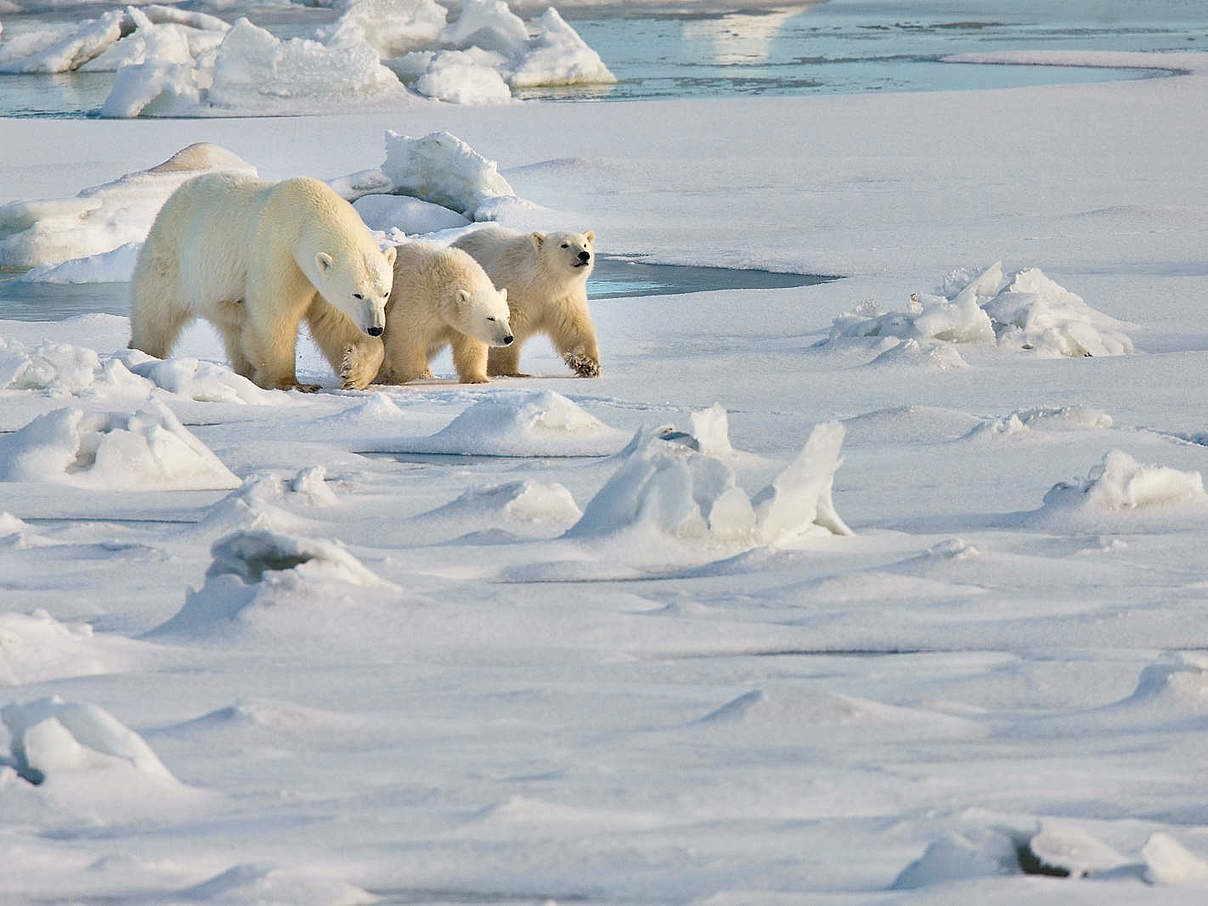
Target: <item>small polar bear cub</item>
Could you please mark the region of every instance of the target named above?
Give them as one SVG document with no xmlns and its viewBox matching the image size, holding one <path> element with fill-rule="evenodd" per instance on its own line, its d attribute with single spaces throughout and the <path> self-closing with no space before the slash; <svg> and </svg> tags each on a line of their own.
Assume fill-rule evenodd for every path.
<svg viewBox="0 0 1208 906">
<path fill-rule="evenodd" d="M 182 184 L 162 206 L 140 251 L 131 282 L 131 347 L 161 358 L 168 356 L 183 326 L 200 315 L 219 331 L 234 370 L 264 388 L 318 390 L 316 385 L 298 385 L 295 370 L 295 346 L 300 322 L 305 317 L 318 347 L 339 374 L 346 389 L 364 389 L 376 373 L 381 361 L 386 302 L 392 289 L 394 249 L 381 250 L 353 207 L 324 183 L 307 177 L 273 183 L 242 175 L 206 174 Z"/>
<path fill-rule="evenodd" d="M 519 369 L 519 349 L 527 339 L 536 334 L 548 335 L 556 351 L 571 369 L 581 376 L 594 377 L 600 375 L 600 358 L 595 327 L 588 311 L 586 284 L 594 265 L 595 232 L 520 232 L 497 226 L 488 226 L 460 236 L 452 245 L 470 253 L 481 265 L 496 286 L 507 290 L 515 341 L 509 347 L 490 349 L 487 370 L 489 375 L 526 376 Z"/>
<path fill-rule="evenodd" d="M 453 364 L 462 383 L 487 383 L 488 347 L 507 347 L 514 339 L 510 322 L 507 290 L 497 290 L 480 265 L 465 251 L 416 240 L 398 247 L 394 265 L 393 288 L 386 311 L 385 354 L 377 382 L 400 384 L 432 376 L 428 363 L 446 346 L 452 346 Z"/>
</svg>

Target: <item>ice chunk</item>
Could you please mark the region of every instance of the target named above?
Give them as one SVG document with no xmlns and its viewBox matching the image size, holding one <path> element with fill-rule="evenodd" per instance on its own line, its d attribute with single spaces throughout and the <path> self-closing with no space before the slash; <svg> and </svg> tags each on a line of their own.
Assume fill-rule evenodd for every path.
<svg viewBox="0 0 1208 906">
<path fill-rule="evenodd" d="M 465 519 L 477 529 L 499 524 L 554 524 L 566 527 L 578 520 L 582 514 L 570 493 L 562 484 L 525 480 L 512 482 L 486 489 L 470 489 L 454 500 L 417 518 L 426 520 Z"/>
<path fill-rule="evenodd" d="M 1079 827 L 1053 824 L 1045 822 L 1040 832 L 1030 838 L 1028 848 L 1033 856 L 1045 867 L 1066 872 L 1073 877 L 1083 877 L 1092 872 L 1109 870 L 1125 864 L 1127 860 L 1117 851 L 1091 836 Z"/>
<path fill-rule="evenodd" d="M 332 27 L 319 31 L 319 37 L 328 45 L 334 48 L 351 45 L 367 44 L 375 50 L 380 58 L 391 58 L 435 45 L 445 29 L 447 10 L 433 0 L 359 0 L 348 5 L 338 21 Z"/>
<path fill-rule="evenodd" d="M 56 284 L 79 284 L 112 282 L 119 283 L 130 282 L 142 243 L 131 241 L 109 251 L 67 260 L 59 264 L 37 266 L 22 274 L 20 278 L 24 282 Z"/>
<path fill-rule="evenodd" d="M 550 6 L 538 21 L 538 33 L 526 55 L 509 77 L 509 83 L 513 88 L 543 85 L 567 85 L 589 83 L 615 84 L 616 78 L 606 67 L 597 53 L 588 46 L 573 28 L 566 23 L 554 8 Z"/>
<path fill-rule="evenodd" d="M 1208 863 L 1186 850 L 1176 839 L 1162 832 L 1156 832 L 1150 836 L 1141 851 L 1145 864 L 1144 879 L 1150 884 L 1166 886 L 1178 886 L 1201 885 L 1208 881 Z"/>
<path fill-rule="evenodd" d="M 415 90 L 425 96 L 444 101 L 462 104 L 491 104 L 512 102 L 511 91 L 498 70 L 505 60 L 496 54 L 474 48 L 467 51 L 442 51 L 431 58 L 426 69 L 413 84 Z"/>
<path fill-rule="evenodd" d="M 834 509 L 832 493 L 834 475 L 841 462 L 839 455 L 845 431 L 840 422 L 830 422 L 815 426 L 799 457 L 775 479 L 771 486 L 754 499 L 763 542 L 772 545 L 789 544 L 805 535 L 818 533 L 819 529 L 838 535 L 853 534 Z"/>
<path fill-rule="evenodd" d="M 6 340 L 0 336 L 0 389 L 48 391 L 55 395 L 77 394 L 105 387 L 117 389 L 122 387 L 145 393 L 147 386 L 145 382 L 129 373 L 120 362 L 110 360 L 104 364 L 94 350 L 69 344 L 46 341 L 31 350 L 17 340 Z"/>
<path fill-rule="evenodd" d="M 448 132 L 434 132 L 420 138 L 410 137 L 388 130 L 386 134 L 386 159 L 381 168 L 382 173 L 391 181 L 394 193 L 410 195 L 460 212 L 472 220 L 490 220 L 501 205 L 518 201 L 512 188 L 499 173 L 497 162 L 485 158 L 464 142 Z"/>
<path fill-rule="evenodd" d="M 1017 273 L 1007 289 L 985 304 L 985 311 L 994 321 L 1000 344 L 1020 346 L 1054 356 L 1096 356 L 1129 354 L 1134 347 L 1119 321 L 1091 308 L 1081 297 L 1058 285 L 1037 268 L 1030 268 Z"/>
<path fill-rule="evenodd" d="M 240 480 L 160 403 L 152 401 L 136 412 L 89 413 L 76 408 L 65 408 L 40 416 L 18 431 L 0 437 L 0 481 L 53 482 L 110 490 L 191 489 L 229 488 L 239 486 Z"/>
<path fill-rule="evenodd" d="M 856 310 L 836 318 L 824 346 L 851 345 L 860 340 L 878 355 L 877 364 L 918 362 L 943 367 L 963 367 L 964 361 L 949 344 L 991 344 L 1028 349 L 1050 356 L 1116 355 L 1130 353 L 1133 347 L 1120 322 L 1088 306 L 1083 299 L 1050 280 L 1036 267 L 1016 272 L 1006 289 L 1000 261 L 971 279 L 964 270 L 949 276 L 942 291 L 948 295 L 913 294 L 905 310 L 886 312 L 876 301 L 863 302 Z M 884 346 L 886 339 L 897 339 L 897 344 Z"/>
<path fill-rule="evenodd" d="M 162 204 L 181 183 L 205 172 L 235 172 L 255 176 L 256 169 L 219 145 L 198 142 L 179 151 L 168 160 L 147 170 L 127 174 L 109 183 L 82 190 L 76 198 L 14 203 L 0 206 L 0 266 L 25 267 L 55 263 L 111 251 L 129 242 L 142 242 Z"/>
<path fill-rule="evenodd" d="M 524 53 L 529 42 L 528 29 L 522 20 L 511 11 L 503 0 L 464 0 L 458 19 L 447 26 L 440 36 L 441 43 L 460 50 L 474 47 L 497 52 L 509 58 L 516 58 Z"/>
<path fill-rule="evenodd" d="M 1208 504 L 1200 472 L 1187 472 L 1155 465 L 1141 464 L 1120 449 L 1107 453 L 1101 464 L 1091 469 L 1086 480 L 1078 482 L 1063 482 L 1053 487 L 1044 497 L 1045 508 L 1062 509 L 1089 514 L 1106 514 L 1179 504 Z"/>
<path fill-rule="evenodd" d="M 15 73 L 56 73 L 76 70 L 130 33 L 134 27 L 126 10 L 118 9 L 105 12 L 99 18 L 86 21 L 64 33 L 52 34 L 48 42 L 41 44 L 29 42 L 0 47 L 0 72 Z"/>
<path fill-rule="evenodd" d="M 316 41 L 297 38 L 284 42 L 242 17 L 227 34 L 215 56 L 213 80 L 205 99 L 210 105 L 246 112 L 280 112 L 282 101 L 294 100 L 333 105 L 352 99 L 403 95 L 403 89 L 396 76 L 380 64 L 376 50 L 362 41 L 347 41 L 336 47 L 328 47 Z"/>
</svg>

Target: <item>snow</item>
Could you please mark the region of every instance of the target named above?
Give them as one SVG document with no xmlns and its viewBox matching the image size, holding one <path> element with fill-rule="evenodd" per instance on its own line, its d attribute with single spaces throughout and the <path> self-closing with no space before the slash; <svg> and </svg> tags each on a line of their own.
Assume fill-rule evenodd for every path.
<svg viewBox="0 0 1208 906">
<path fill-rule="evenodd" d="M 312 345 L 299 343 L 299 374 L 323 385 L 318 394 L 256 392 L 230 371 L 217 336 L 195 324 L 163 363 L 130 353 L 126 319 L 98 314 L 59 322 L 0 320 L 0 683 L 0 884 L 4 902 L 576 902 L 663 904 L 915 903 L 1194 904 L 1204 900 L 1205 543 L 1203 380 L 1206 352 L 1203 74 L 1161 79 L 987 92 L 452 107 L 292 118 L 5 120 L 0 200 L 63 199 L 63 232 L 27 263 L 97 254 L 143 238 L 152 199 L 91 237 L 79 194 L 200 140 L 220 144 L 273 180 L 308 172 L 380 198 L 384 226 L 438 227 L 438 211 L 411 207 L 379 171 L 383 132 L 456 135 L 486 161 L 446 203 L 465 212 L 492 172 L 544 210 L 501 210 L 509 226 L 525 217 L 597 230 L 601 252 L 688 265 L 746 266 L 843 276 L 830 284 L 777 290 L 716 290 L 592 301 L 607 368 L 599 379 L 572 378 L 544 340 L 525 347 L 527 377 L 460 386 L 446 357 L 418 384 L 344 392 Z M 831 336 L 836 319 L 872 298 L 907 319 L 881 336 Z M 1112 354 L 1067 355 L 1086 324 Z M 1032 859 L 1059 862 L 1069 877 L 1031 875 Z M 105 204 L 129 208 L 140 180 Z M 1001 258 L 1002 279 L 976 279 Z"/>
</svg>

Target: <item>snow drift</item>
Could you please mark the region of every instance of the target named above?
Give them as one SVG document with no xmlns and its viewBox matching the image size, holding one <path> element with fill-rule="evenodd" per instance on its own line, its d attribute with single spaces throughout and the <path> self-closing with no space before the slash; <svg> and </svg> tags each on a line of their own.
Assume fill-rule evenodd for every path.
<svg viewBox="0 0 1208 906">
<path fill-rule="evenodd" d="M 1208 515 L 1208 496 L 1205 492 L 1201 473 L 1194 471 L 1186 472 L 1167 467 L 1139 463 L 1130 455 L 1120 450 L 1111 450 L 1101 463 L 1090 470 L 1086 479 L 1058 483 L 1046 493 L 1038 516 L 1095 523 L 1107 520 L 1152 516 L 1161 521 L 1180 514 Z"/>
<path fill-rule="evenodd" d="M 180 612 L 149 633 L 149 637 L 199 641 L 235 639 L 311 638 L 329 643 L 340 638 L 347 625 L 351 644 L 364 645 L 366 623 L 381 633 L 385 621 L 402 613 L 401 589 L 371 572 L 340 543 L 267 531 L 236 531 L 216 541 L 211 550 L 213 558 L 201 591 L 190 591 Z"/>
<path fill-rule="evenodd" d="M 137 491 L 229 488 L 239 486 L 240 480 L 162 404 L 151 400 L 146 407 L 134 412 L 89 413 L 77 408 L 59 409 L 39 417 L 12 434 L 0 436 L 0 481 L 27 482 L 54 482 L 96 489 Z"/>
</svg>

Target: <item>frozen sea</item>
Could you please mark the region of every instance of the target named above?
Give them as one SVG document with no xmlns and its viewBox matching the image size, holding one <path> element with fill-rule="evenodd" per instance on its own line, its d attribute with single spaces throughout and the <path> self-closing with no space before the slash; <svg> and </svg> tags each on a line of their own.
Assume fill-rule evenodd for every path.
<svg viewBox="0 0 1208 906">
<path fill-rule="evenodd" d="M 480 106 L 432 105 L 315 116 L 105 120 L 78 114 L 0 117 L 0 244 L 27 233 L 28 248 L 102 255 L 76 270 L 90 279 L 121 272 L 160 185 L 144 172 L 196 141 L 220 145 L 272 180 L 306 174 L 338 182 L 382 166 L 392 133 L 451 132 L 493 162 L 517 195 L 503 222 L 521 229 L 595 229 L 601 261 L 593 282 L 603 375 L 576 378 L 543 339 L 524 346 L 525 377 L 461 386 L 447 357 L 429 381 L 348 392 L 304 337 L 298 371 L 319 393 L 263 391 L 231 372 L 213 332 L 195 324 L 163 362 L 129 351 L 122 283 L 16 283 L 21 267 L 0 276 L 0 505 L 0 904 L 107 904 L 621 904 L 627 906 L 1202 904 L 1208 896 L 1208 506 L 1207 327 L 1208 269 L 1208 58 L 1199 3 L 834 3 L 779 15 L 568 7 L 564 14 L 616 72 L 620 94 L 649 79 L 648 96 Z M 659 59 L 634 49 L 665 31 L 718 33 L 729 19 L 737 64 L 699 75 L 732 87 L 672 92 L 680 36 Z M 811 21 L 834 37 L 810 81 L 842 82 L 863 66 L 862 88 L 746 91 L 762 60 L 784 60 Z M 133 243 L 111 260 L 95 242 Z M 927 85 L 925 70 L 970 82 Z M 636 36 L 610 51 L 608 28 Z"/>
</svg>

